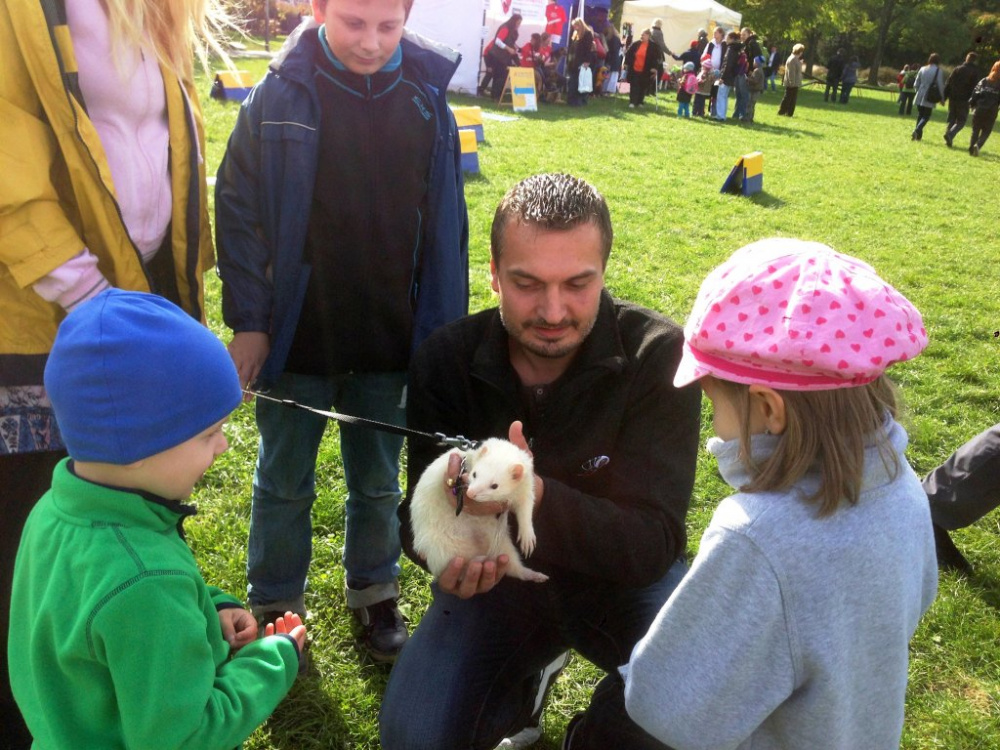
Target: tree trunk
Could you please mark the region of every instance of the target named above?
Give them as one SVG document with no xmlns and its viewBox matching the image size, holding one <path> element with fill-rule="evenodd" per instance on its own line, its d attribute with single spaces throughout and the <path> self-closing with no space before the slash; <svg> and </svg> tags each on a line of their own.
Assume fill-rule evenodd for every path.
<svg viewBox="0 0 1000 750">
<path fill-rule="evenodd" d="M 871 85 L 878 85 L 878 74 L 881 64 L 885 46 L 889 31 L 893 18 L 893 14 L 897 0 L 884 0 L 879 24 L 877 40 L 872 63 L 869 72 L 868 83 Z"/>
</svg>

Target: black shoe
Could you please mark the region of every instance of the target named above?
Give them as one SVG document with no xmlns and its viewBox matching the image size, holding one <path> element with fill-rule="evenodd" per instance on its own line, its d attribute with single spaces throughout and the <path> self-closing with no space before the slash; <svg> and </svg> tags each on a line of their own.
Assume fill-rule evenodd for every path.
<svg viewBox="0 0 1000 750">
<path fill-rule="evenodd" d="M 944 138 L 948 148 L 952 148 L 953 146 L 953 139 L 951 138 L 946 134 L 945 133 Z"/>
<path fill-rule="evenodd" d="M 396 599 L 388 599 L 370 606 L 351 610 L 361 629 L 360 641 L 375 662 L 393 663 L 408 639 L 408 629 L 399 611 Z"/>
<path fill-rule="evenodd" d="M 571 750 L 571 747 L 574 733 L 583 719 L 584 714 L 583 712 L 579 712 L 568 722 L 562 746 L 562 750 Z"/>
<path fill-rule="evenodd" d="M 935 524 L 933 527 L 938 565 L 939 569 L 945 571 L 953 571 L 971 575 L 973 571 L 973 567 L 956 546 L 945 529 Z"/>
</svg>

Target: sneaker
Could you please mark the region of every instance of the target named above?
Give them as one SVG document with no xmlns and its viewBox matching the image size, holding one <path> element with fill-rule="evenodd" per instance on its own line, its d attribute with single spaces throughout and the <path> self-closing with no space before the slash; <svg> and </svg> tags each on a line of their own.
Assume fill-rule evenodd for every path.
<svg viewBox="0 0 1000 750">
<path fill-rule="evenodd" d="M 361 628 L 360 641 L 374 661 L 384 663 L 394 662 L 408 638 L 408 631 L 395 599 L 388 599 L 373 605 L 350 610 Z"/>
<path fill-rule="evenodd" d="M 537 690 L 532 707 L 532 713 L 527 725 L 523 729 L 501 741 L 496 750 L 516 750 L 532 747 L 542 736 L 542 715 L 546 697 L 552 686 L 569 661 L 569 651 L 559 655 L 543 669 L 539 675 Z"/>
<path fill-rule="evenodd" d="M 943 136 L 948 148 L 952 148 L 953 146 L 953 140 L 947 133 Z"/>
<path fill-rule="evenodd" d="M 970 154 L 975 157 L 979 157 L 980 149 L 978 145 L 973 145 L 970 149 Z"/>
</svg>

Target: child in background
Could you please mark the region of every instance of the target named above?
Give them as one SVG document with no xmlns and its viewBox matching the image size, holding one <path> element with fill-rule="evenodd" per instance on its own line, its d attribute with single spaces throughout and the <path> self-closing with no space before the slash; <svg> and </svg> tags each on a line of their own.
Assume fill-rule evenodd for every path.
<svg viewBox="0 0 1000 750">
<path fill-rule="evenodd" d="M 693 95 L 697 89 L 698 83 L 697 78 L 694 73 L 695 64 L 691 62 L 685 62 L 678 85 L 677 102 L 678 100 L 678 116 L 683 117 L 690 118 L 691 114 L 690 107 L 690 103 Z"/>
<path fill-rule="evenodd" d="M 183 538 L 181 522 L 196 511 L 185 503 L 197 481 L 228 446 L 221 428 L 242 397 L 237 371 L 224 345 L 208 329 L 170 302 L 154 295 L 111 289 L 80 305 L 61 324 L 43 376 L 70 456 L 56 467 L 51 488 L 36 505 L 26 523 L 16 558 L 13 591 L 9 651 L 12 688 L 38 748 L 188 748 L 225 750 L 237 746 L 270 715 L 294 683 L 307 633 L 296 615 L 287 613 L 258 640 L 256 619 L 234 598 L 206 585 Z"/>
<path fill-rule="evenodd" d="M 908 435 L 895 419 L 897 398 L 884 372 L 891 364 L 918 356 L 928 341 L 918 310 L 867 265 L 818 243 L 770 238 L 743 247 L 705 279 L 685 330 L 685 349 L 673 381 L 678 388 L 698 380 L 713 405 L 716 437 L 707 442 L 724 478 L 737 492 L 719 503 L 692 567 L 622 669 L 628 715 L 656 738 L 677 750 L 724 747 L 897 750 L 903 726 L 909 640 L 936 593 L 937 569 L 926 493 L 904 457 Z"/>
<path fill-rule="evenodd" d="M 753 123 L 755 116 L 755 109 L 757 101 L 765 87 L 764 60 L 763 56 L 758 56 L 755 61 L 754 68 L 748 76 L 747 81 L 749 93 L 749 99 L 745 118 L 745 122 Z"/>
<path fill-rule="evenodd" d="M 706 54 L 701 57 L 701 70 L 697 78 L 697 88 L 694 98 L 693 115 L 697 117 L 706 117 L 705 102 L 710 99 L 715 79 L 710 55 Z"/>
</svg>

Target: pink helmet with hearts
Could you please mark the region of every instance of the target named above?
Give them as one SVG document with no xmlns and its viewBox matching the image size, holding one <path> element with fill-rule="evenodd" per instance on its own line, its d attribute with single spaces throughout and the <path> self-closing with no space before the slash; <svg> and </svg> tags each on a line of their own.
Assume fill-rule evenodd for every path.
<svg viewBox="0 0 1000 750">
<path fill-rule="evenodd" d="M 764 239 L 741 248 L 705 279 L 685 328 L 684 354 L 673 381 L 681 387 L 710 374 L 737 383 L 766 385 L 777 389 L 807 391 L 859 386 L 877 379 L 891 364 L 915 358 L 927 345 L 927 335 L 919 311 L 901 294 L 880 278 L 869 265 L 820 243 L 786 238 Z"/>
</svg>

